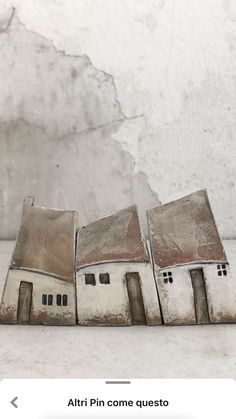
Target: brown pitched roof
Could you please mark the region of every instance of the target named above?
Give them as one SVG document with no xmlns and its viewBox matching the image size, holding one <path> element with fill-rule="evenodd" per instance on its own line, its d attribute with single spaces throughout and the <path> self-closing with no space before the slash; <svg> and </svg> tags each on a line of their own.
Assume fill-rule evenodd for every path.
<svg viewBox="0 0 236 419">
<path fill-rule="evenodd" d="M 178 200 L 147 211 L 150 239 L 154 263 L 161 268 L 181 264 L 185 264 L 195 262 L 207 262 L 222 261 L 226 262 L 226 258 L 211 209 L 206 190 L 202 190 Z"/>
<path fill-rule="evenodd" d="M 11 262 L 10 268 L 18 268 L 41 272 L 53 275 L 67 281 L 73 281 L 75 276 L 75 246 L 76 224 L 76 212 L 42 208 L 41 207 L 25 205 L 23 211 L 22 220 Z"/>
<path fill-rule="evenodd" d="M 78 235 L 77 250 L 77 268 L 78 268 L 99 263 L 119 261 L 127 261 L 142 262 L 149 261 L 149 257 L 147 251 L 146 246 L 142 238 L 136 206 L 132 206 L 122 210 L 113 215 L 107 217 L 97 221 L 81 229 Z"/>
</svg>

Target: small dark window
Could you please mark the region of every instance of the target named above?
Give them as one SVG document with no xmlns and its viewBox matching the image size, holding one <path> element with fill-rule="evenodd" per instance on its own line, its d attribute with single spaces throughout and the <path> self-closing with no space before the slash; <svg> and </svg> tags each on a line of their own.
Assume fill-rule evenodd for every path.
<svg viewBox="0 0 236 419">
<path fill-rule="evenodd" d="M 99 276 L 99 282 L 102 284 L 110 284 L 110 277 L 109 273 L 100 273 Z"/>
<path fill-rule="evenodd" d="M 95 286 L 96 284 L 95 278 L 95 274 L 85 274 L 85 283 L 86 285 L 90 285 Z"/>
<path fill-rule="evenodd" d="M 68 304 L 68 296 L 67 295 L 63 295 L 63 306 L 67 306 Z"/>
<path fill-rule="evenodd" d="M 52 305 L 53 303 L 53 295 L 48 295 L 48 305 Z"/>
<path fill-rule="evenodd" d="M 172 272 L 164 272 L 163 275 L 163 280 L 166 285 L 168 282 L 170 283 L 174 283 L 173 282 Z"/>
<path fill-rule="evenodd" d="M 227 271 L 226 264 L 221 264 L 223 265 L 217 265 L 217 270 L 218 276 L 227 276 Z"/>
<path fill-rule="evenodd" d="M 60 294 L 57 294 L 57 306 L 61 306 L 61 301 L 62 299 Z"/>
<path fill-rule="evenodd" d="M 47 305 L 47 296 L 48 295 L 44 294 L 42 296 L 42 303 L 43 305 Z"/>
</svg>

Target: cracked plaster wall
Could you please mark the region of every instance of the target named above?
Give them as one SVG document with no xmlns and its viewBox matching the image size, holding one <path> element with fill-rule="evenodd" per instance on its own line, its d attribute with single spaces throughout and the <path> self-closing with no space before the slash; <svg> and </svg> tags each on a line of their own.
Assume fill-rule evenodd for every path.
<svg viewBox="0 0 236 419">
<path fill-rule="evenodd" d="M 145 209 L 206 187 L 222 234 L 226 237 L 234 237 L 236 233 L 235 190 L 236 168 L 235 164 L 236 150 L 236 76 L 236 3 L 229 0 L 159 0 L 69 0 L 49 0 L 45 2 L 38 0 L 2 0 L 0 6 L 0 160 L 0 238 L 12 238 L 16 235 L 23 195 L 34 194 L 38 204 L 78 209 L 81 225 L 136 202 L 140 209 L 142 221 L 145 225 Z M 16 6 L 17 11 L 13 16 L 11 6 Z"/>
</svg>

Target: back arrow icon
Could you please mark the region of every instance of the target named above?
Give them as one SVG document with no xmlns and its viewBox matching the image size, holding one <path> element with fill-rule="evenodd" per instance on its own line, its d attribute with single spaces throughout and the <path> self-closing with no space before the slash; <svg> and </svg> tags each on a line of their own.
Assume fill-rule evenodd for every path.
<svg viewBox="0 0 236 419">
<path fill-rule="evenodd" d="M 15 397 L 15 399 L 14 397 L 10 403 L 14 406 L 12 407 L 18 408 L 17 404 L 15 402 L 17 401 L 18 397 Z"/>
</svg>

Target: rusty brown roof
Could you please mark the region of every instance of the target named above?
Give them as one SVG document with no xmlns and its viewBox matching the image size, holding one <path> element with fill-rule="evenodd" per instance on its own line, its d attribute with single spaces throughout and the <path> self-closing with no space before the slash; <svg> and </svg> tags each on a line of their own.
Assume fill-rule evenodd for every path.
<svg viewBox="0 0 236 419">
<path fill-rule="evenodd" d="M 142 237 L 140 227 L 137 210 L 135 206 L 131 206 L 118 212 L 115 214 L 102 219 L 82 228 L 78 234 L 77 251 L 77 268 L 100 263 L 118 261 L 127 261 L 142 262 L 149 261 L 149 257 L 147 251 L 146 246 Z"/>
<path fill-rule="evenodd" d="M 18 268 L 41 272 L 53 275 L 67 281 L 73 281 L 75 276 L 75 247 L 76 225 L 76 212 L 42 208 L 35 206 L 25 206 L 23 211 L 21 224 L 11 262 L 10 268 Z"/>
<path fill-rule="evenodd" d="M 211 209 L 206 190 L 201 190 L 183 198 L 147 211 L 148 222 L 152 253 L 155 264 L 161 268 L 182 264 L 197 262 L 207 262 L 222 261 L 226 262 L 226 258 Z"/>
</svg>

